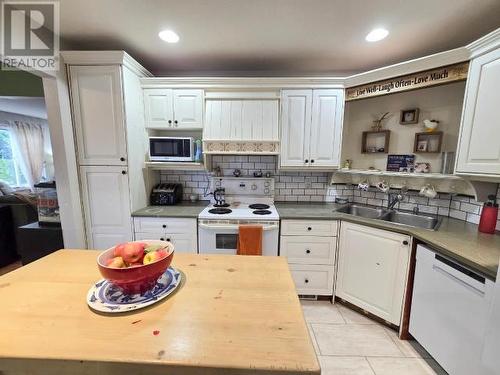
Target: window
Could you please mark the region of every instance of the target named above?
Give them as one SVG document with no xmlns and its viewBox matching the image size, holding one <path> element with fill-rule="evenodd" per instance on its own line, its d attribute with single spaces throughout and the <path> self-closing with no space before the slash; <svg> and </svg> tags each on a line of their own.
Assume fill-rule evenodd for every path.
<svg viewBox="0 0 500 375">
<path fill-rule="evenodd" d="M 11 136 L 9 130 L 4 128 L 0 128 L 0 180 L 5 182 L 12 186 L 26 186 L 27 182 L 19 169 L 19 165 L 15 158 L 15 154 L 13 150 L 13 144 Z"/>
</svg>

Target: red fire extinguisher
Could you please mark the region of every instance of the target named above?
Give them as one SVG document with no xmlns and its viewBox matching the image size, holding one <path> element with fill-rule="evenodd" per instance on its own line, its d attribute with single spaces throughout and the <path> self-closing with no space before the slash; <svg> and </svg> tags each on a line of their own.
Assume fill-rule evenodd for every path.
<svg viewBox="0 0 500 375">
<path fill-rule="evenodd" d="M 479 232 L 494 234 L 495 232 L 498 216 L 498 205 L 496 202 L 496 198 L 493 194 L 488 196 L 489 201 L 484 204 L 481 215 L 479 225 Z"/>
</svg>

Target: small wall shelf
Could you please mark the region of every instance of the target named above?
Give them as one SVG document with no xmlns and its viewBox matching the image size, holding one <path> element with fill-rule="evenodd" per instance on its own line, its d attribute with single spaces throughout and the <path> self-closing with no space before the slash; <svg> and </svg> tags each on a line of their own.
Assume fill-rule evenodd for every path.
<svg viewBox="0 0 500 375">
<path fill-rule="evenodd" d="M 204 163 L 190 162 L 146 162 L 145 165 L 148 169 L 155 170 L 206 170 Z"/>
<path fill-rule="evenodd" d="M 362 134 L 362 140 L 361 153 L 365 154 L 380 153 L 388 153 L 389 148 L 390 134 L 390 130 L 376 130 L 374 131 L 364 131 Z"/>
<path fill-rule="evenodd" d="M 440 153 L 443 139 L 443 131 L 437 131 L 435 132 L 421 132 L 415 134 L 414 149 L 414 153 Z"/>
<path fill-rule="evenodd" d="M 377 176 L 400 177 L 434 179 L 460 180 L 462 180 L 462 178 L 458 176 L 449 174 L 433 173 L 418 173 L 400 172 L 386 171 L 366 169 L 351 169 L 347 170 L 343 169 L 340 169 L 334 172 L 334 174 L 362 175 L 371 176 Z"/>
<path fill-rule="evenodd" d="M 486 201 L 488 195 L 495 194 L 497 187 L 495 183 L 475 181 L 470 180 L 457 175 L 434 173 L 418 173 L 396 172 L 365 169 L 339 169 L 332 173 L 330 184 L 357 184 L 365 181 L 374 186 L 381 181 L 386 181 L 393 188 L 401 188 L 403 185 L 411 189 L 419 191 L 424 184 L 432 184 L 438 192 L 456 194 L 461 194 L 474 197 L 479 201 Z"/>
</svg>

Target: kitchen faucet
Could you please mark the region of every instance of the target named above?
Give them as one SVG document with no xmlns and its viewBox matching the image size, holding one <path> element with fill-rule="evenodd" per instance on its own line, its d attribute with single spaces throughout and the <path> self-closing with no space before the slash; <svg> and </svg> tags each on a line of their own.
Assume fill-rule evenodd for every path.
<svg viewBox="0 0 500 375">
<path fill-rule="evenodd" d="M 396 193 L 389 194 L 388 205 L 388 209 L 393 209 L 395 205 L 403 200 L 406 195 L 408 191 L 408 188 L 405 186 L 403 186 L 400 191 L 399 193 L 395 194 Z"/>
</svg>

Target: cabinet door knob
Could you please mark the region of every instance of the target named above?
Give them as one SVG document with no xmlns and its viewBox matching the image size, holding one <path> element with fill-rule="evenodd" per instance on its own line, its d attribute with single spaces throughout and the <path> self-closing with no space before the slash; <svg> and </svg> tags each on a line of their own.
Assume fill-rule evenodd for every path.
<svg viewBox="0 0 500 375">
<path fill-rule="evenodd" d="M 162 238 L 160 238 L 161 241 L 165 241 L 164 240 L 163 236 Z"/>
<path fill-rule="evenodd" d="M 161 226 L 164 228 L 168 227 L 164 224 Z"/>
<path fill-rule="evenodd" d="M 126 158 L 122 157 L 121 156 L 120 161 L 124 162 L 122 161 L 125 161 L 125 159 Z"/>
<path fill-rule="evenodd" d="M 308 227 L 307 230 L 310 231 L 313 229 L 310 227 Z"/>
<path fill-rule="evenodd" d="M 172 120 L 168 120 L 168 124 L 172 124 Z"/>
<path fill-rule="evenodd" d="M 172 240 L 169 238 L 167 238 L 166 241 L 169 242 Z"/>
<path fill-rule="evenodd" d="M 309 283 L 309 280 L 307 279 L 304 280 L 305 283 Z"/>
<path fill-rule="evenodd" d="M 311 250 L 310 249 L 306 249 L 306 253 L 309 254 L 311 253 Z"/>
<path fill-rule="evenodd" d="M 124 170 L 123 169 L 121 173 L 123 174 L 121 175 L 125 175 L 128 173 Z"/>
<path fill-rule="evenodd" d="M 176 120 L 175 119 L 174 124 L 178 124 L 178 121 Z"/>
<path fill-rule="evenodd" d="M 310 161 L 307 159 L 305 159 L 305 163 L 308 163 Z"/>
<path fill-rule="evenodd" d="M 403 242 L 403 246 L 404 244 L 405 246 L 409 244 L 410 243 L 406 240 L 404 240 Z"/>
<path fill-rule="evenodd" d="M 311 163 L 314 163 L 314 159 L 311 159 Z"/>
</svg>

